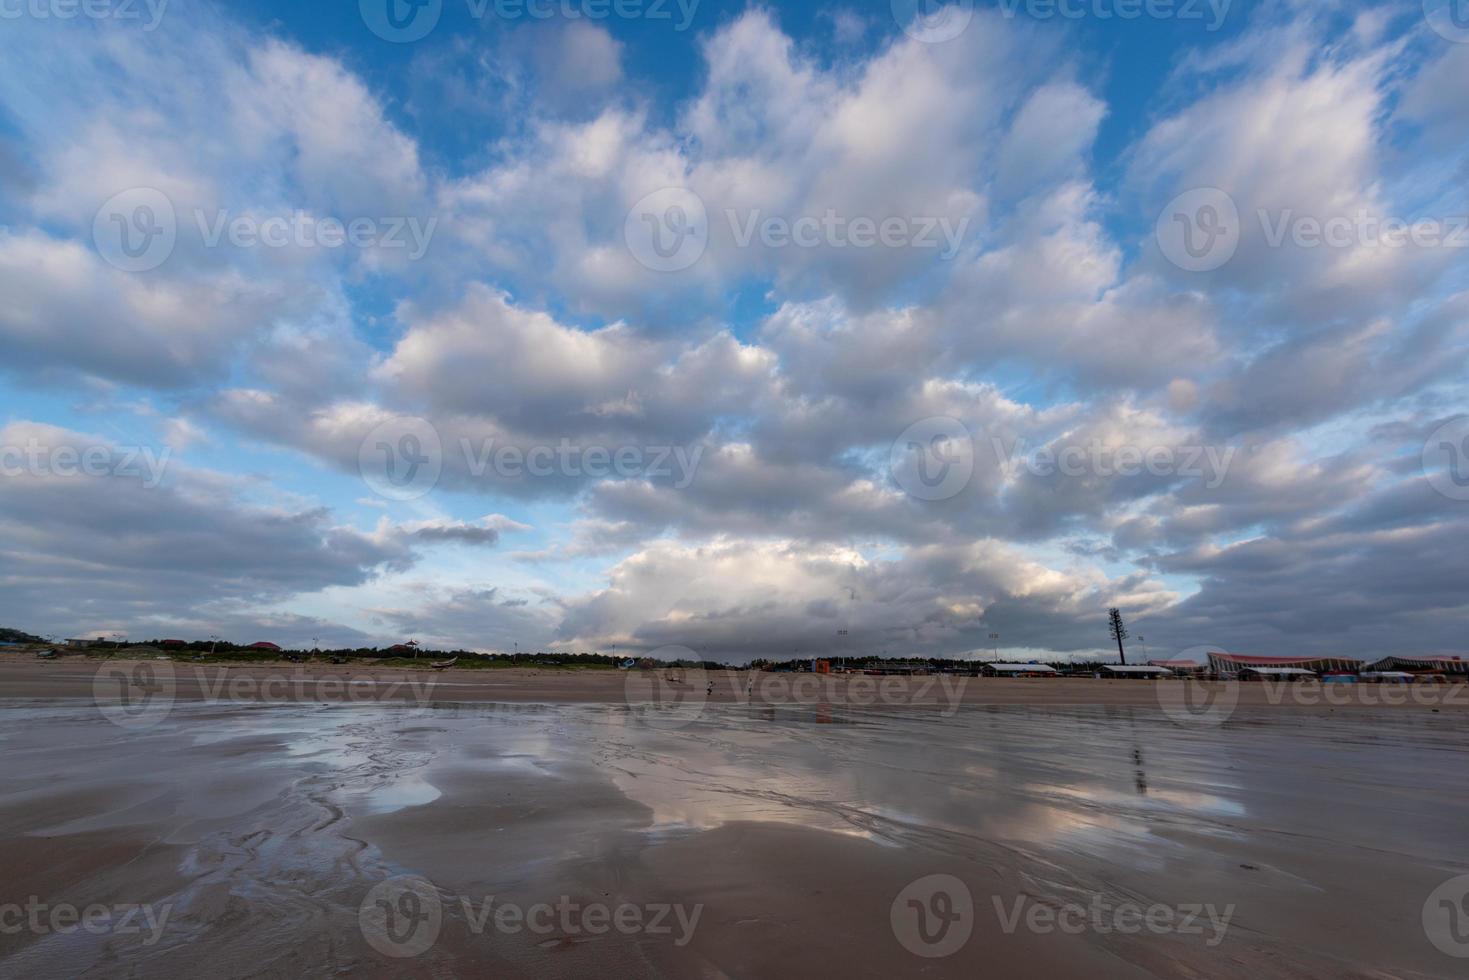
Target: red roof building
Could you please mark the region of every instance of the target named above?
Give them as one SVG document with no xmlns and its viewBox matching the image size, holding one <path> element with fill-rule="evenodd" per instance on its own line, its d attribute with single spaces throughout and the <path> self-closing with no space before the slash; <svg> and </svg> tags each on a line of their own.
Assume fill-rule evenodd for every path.
<svg viewBox="0 0 1469 980">
<path fill-rule="evenodd" d="M 281 649 L 277 644 L 266 641 L 260 641 L 250 645 L 249 649 L 254 649 L 276 651 Z"/>
<path fill-rule="evenodd" d="M 1440 672 L 1458 674 L 1469 674 L 1469 660 L 1457 655 L 1423 655 L 1414 657 L 1389 656 L 1369 665 L 1366 669 L 1373 671 L 1403 671 L 1411 673 L 1421 673 Z"/>
<path fill-rule="evenodd" d="M 1257 667 L 1276 668 L 1297 668 L 1320 673 L 1349 672 L 1354 674 L 1364 667 L 1362 661 L 1352 658 L 1330 657 L 1283 657 L 1244 655 L 1210 651 L 1208 655 L 1210 669 L 1222 675 L 1235 675 L 1244 669 Z"/>
</svg>

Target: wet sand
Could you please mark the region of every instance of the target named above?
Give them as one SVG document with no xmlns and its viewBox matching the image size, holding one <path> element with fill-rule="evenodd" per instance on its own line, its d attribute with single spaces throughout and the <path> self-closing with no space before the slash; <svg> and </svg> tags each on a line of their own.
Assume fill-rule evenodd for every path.
<svg viewBox="0 0 1469 980">
<path fill-rule="evenodd" d="M 0 977 L 147 976 L 716 976 L 1461 977 L 1466 963 L 1434 948 L 1420 920 L 1433 889 L 1469 868 L 1462 830 L 1469 825 L 1469 715 L 1458 709 L 1244 705 L 1218 727 L 1176 724 L 1146 682 L 973 681 L 952 713 L 935 705 L 707 703 L 688 713 L 626 705 L 624 676 L 466 672 L 469 697 L 379 702 L 215 700 L 179 693 L 166 712 L 128 716 L 92 699 L 91 670 L 68 663 L 0 668 L 0 905 L 106 906 L 110 931 L 0 930 Z M 1026 923 L 1031 910 L 1116 909 L 1173 909 L 1173 928 L 1119 932 L 1102 914 L 1073 931 Z M 1134 703 L 971 703 L 977 687 L 988 698 L 1107 697 Z M 609 928 L 584 911 L 592 907 L 638 915 L 638 928 Z M 494 913 L 547 907 L 539 930 Z M 1230 912 L 1222 933 L 1201 911 Z M 930 875 L 950 876 L 934 899 Z M 509 684 L 516 698 L 478 683 Z"/>
</svg>

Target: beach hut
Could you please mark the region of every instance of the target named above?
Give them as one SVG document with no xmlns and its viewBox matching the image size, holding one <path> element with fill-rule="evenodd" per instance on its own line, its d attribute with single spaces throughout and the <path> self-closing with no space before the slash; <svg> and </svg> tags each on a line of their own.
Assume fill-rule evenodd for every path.
<svg viewBox="0 0 1469 980">
<path fill-rule="evenodd" d="M 1253 666 L 1242 668 L 1237 675 L 1239 680 L 1272 681 L 1288 681 L 1311 680 L 1317 679 L 1317 674 L 1309 669 L 1294 667 Z"/>
<path fill-rule="evenodd" d="M 1055 668 L 1043 664 L 1023 663 L 1019 664 L 1011 663 L 985 663 L 980 667 L 986 676 L 1003 677 L 1055 677 L 1060 676 Z"/>
</svg>

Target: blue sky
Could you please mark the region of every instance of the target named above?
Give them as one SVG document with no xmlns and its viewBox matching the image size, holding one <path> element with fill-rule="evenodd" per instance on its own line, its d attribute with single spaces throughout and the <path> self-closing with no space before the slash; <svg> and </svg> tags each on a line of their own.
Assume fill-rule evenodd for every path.
<svg viewBox="0 0 1469 980">
<path fill-rule="evenodd" d="M 1443 5 L 1006 0 L 998 5 L 555 2 L 546 17 L 506 16 L 463 0 L 313 5 L 174 1 L 61 19 L 41 0 L 8 19 L 0 49 L 0 498 L 1 622 L 35 631 L 379 644 L 414 637 L 437 647 L 695 651 L 728 659 L 841 649 L 963 656 L 984 652 L 994 631 L 1016 655 L 1085 656 L 1106 648 L 1105 609 L 1120 605 L 1155 653 L 1460 651 L 1469 440 L 1464 400 L 1469 39 Z M 386 39 L 388 5 L 413 38 Z"/>
</svg>

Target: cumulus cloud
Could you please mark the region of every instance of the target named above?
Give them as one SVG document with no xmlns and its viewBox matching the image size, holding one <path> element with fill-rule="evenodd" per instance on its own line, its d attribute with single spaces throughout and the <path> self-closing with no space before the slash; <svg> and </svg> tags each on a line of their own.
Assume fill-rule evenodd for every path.
<svg viewBox="0 0 1469 980">
<path fill-rule="evenodd" d="M 47 609 L 52 620 L 79 629 L 92 620 L 155 616 L 221 601 L 271 602 L 333 586 L 361 586 L 382 569 L 409 567 L 415 558 L 403 540 L 364 533 L 335 522 L 325 508 L 294 509 L 251 502 L 251 481 L 184 466 L 161 451 L 149 456 L 139 447 L 119 447 L 109 440 L 40 423 L 18 422 L 0 429 L 6 472 L 0 483 L 0 550 L 5 557 L 3 613 L 11 620 L 29 618 L 35 609 Z"/>
<path fill-rule="evenodd" d="M 1297 219 L 1461 215 L 1463 46 L 1431 46 L 1386 15 L 1362 14 L 1344 29 L 1297 7 L 1263 11 L 1237 35 L 1179 51 L 1149 115 L 1117 121 L 1104 57 L 1067 50 L 1056 33 L 980 11 L 960 37 L 935 46 L 842 10 L 825 14 L 814 38 L 753 7 L 688 40 L 692 74 L 649 86 L 635 41 L 586 22 L 522 25 L 494 39 L 446 36 L 419 47 L 403 80 L 359 56 L 257 31 L 207 8 L 190 8 L 145 37 L 104 23 L 15 21 L 0 44 L 4 229 L 0 231 L 0 370 L 52 391 L 82 380 L 116 404 L 139 400 L 170 446 L 238 464 L 239 473 L 182 466 L 151 487 L 112 472 L 77 480 L 29 470 L 0 482 L 6 617 L 44 601 L 57 626 L 136 624 L 364 639 L 411 633 L 438 645 L 652 649 L 675 642 L 729 659 L 825 652 L 971 654 L 995 631 L 1025 650 L 1084 654 L 1103 646 L 1102 612 L 1118 604 L 1159 644 L 1354 651 L 1452 648 L 1462 513 L 1423 479 L 1421 449 L 1435 425 L 1462 412 L 1468 309 L 1453 248 L 1304 247 L 1289 235 Z M 389 248 L 252 247 L 210 242 L 197 217 L 295 213 L 436 220 L 428 262 Z M 1157 214 L 1177 193 L 1205 185 L 1229 192 L 1241 216 L 1239 248 L 1218 270 L 1194 274 L 1168 263 L 1152 238 Z M 178 244 L 156 270 L 125 272 L 90 238 L 100 203 L 138 185 L 162 191 L 178 214 Z M 431 503 L 364 495 L 367 438 L 407 417 L 433 431 L 437 479 Z M 638 201 L 666 187 L 691 191 L 709 219 L 700 257 L 682 271 L 652 269 L 634 241 Z M 963 426 L 974 471 L 949 498 L 922 500 L 900 479 L 907 427 L 937 417 Z M 832 241 L 826 219 L 931 221 L 955 235 L 937 248 Z M 120 450 L 68 428 L 14 422 L 3 439 Z M 818 241 L 794 246 L 762 232 L 767 220 L 817 219 Z M 353 501 L 373 512 L 374 527 L 359 529 L 321 501 Z M 327 592 L 357 620 L 338 625 L 302 602 Z M 587 465 L 624 449 L 638 457 L 629 469 Z M 382 589 L 383 573 L 416 577 L 410 588 Z M 524 460 L 546 451 L 550 469 L 527 473 Z M 554 581 L 506 582 L 506 567 Z"/>
</svg>

